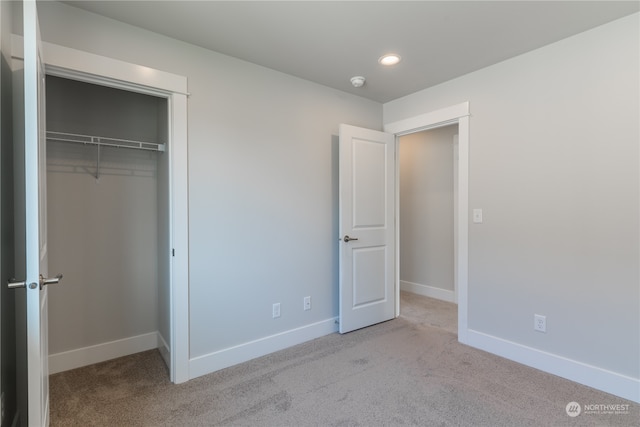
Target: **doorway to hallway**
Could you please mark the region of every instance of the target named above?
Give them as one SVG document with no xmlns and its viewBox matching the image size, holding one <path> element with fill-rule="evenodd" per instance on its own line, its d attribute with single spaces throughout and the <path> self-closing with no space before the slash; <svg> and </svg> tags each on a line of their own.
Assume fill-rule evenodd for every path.
<svg viewBox="0 0 640 427">
<path fill-rule="evenodd" d="M 399 232 L 399 256 L 400 314 L 411 317 L 429 326 L 440 327 L 457 333 L 456 245 L 457 189 L 457 151 L 458 123 L 408 134 L 398 138 L 398 154 L 399 200 L 398 204 Z"/>
</svg>

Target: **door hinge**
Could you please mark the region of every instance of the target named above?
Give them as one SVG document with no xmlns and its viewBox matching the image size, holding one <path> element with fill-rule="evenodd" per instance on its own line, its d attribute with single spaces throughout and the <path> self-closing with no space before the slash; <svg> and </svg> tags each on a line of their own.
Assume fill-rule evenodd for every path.
<svg viewBox="0 0 640 427">
<path fill-rule="evenodd" d="M 172 256 L 175 257 L 175 249 L 172 249 Z"/>
</svg>

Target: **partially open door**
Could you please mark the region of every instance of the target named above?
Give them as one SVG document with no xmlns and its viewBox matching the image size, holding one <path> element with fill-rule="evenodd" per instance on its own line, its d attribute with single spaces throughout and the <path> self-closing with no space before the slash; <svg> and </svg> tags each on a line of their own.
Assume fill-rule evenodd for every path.
<svg viewBox="0 0 640 427">
<path fill-rule="evenodd" d="M 344 333 L 394 318 L 395 312 L 395 135 L 341 124 L 339 139 L 339 198 L 339 216 L 340 234 L 339 238 L 340 280 L 340 314 L 339 332 Z"/>
<path fill-rule="evenodd" d="M 18 399 L 27 398 L 26 402 L 17 402 L 20 409 L 20 425 L 43 426 L 49 425 L 48 341 L 47 304 L 47 285 L 59 282 L 61 275 L 52 279 L 47 278 L 46 178 L 45 113 L 44 87 L 45 77 L 40 45 L 40 38 L 35 0 L 24 0 L 23 5 L 24 55 L 23 68 L 17 67 L 16 74 L 22 74 L 22 93 L 16 98 L 16 126 L 20 128 L 15 134 L 21 136 L 15 143 L 24 145 L 19 150 L 25 161 L 15 169 L 20 175 L 16 181 L 16 223 L 22 223 L 21 232 L 16 233 L 16 257 L 24 267 L 24 280 L 10 281 L 9 286 L 19 292 L 17 303 L 24 303 L 24 307 L 17 307 L 16 312 L 24 315 L 25 319 L 16 322 L 26 322 L 26 337 L 18 337 L 17 342 L 26 344 L 26 349 L 19 349 L 19 355 L 26 350 L 26 376 L 18 375 L 19 388 L 27 392 Z M 19 328 L 18 333 L 25 334 L 24 328 Z"/>
</svg>

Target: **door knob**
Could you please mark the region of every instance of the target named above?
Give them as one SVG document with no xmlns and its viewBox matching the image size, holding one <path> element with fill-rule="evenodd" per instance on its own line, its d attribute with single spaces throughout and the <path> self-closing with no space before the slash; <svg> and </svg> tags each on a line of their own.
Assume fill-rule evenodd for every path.
<svg viewBox="0 0 640 427">
<path fill-rule="evenodd" d="M 17 279 L 13 278 L 8 281 L 8 288 L 11 289 L 15 289 L 22 288 L 26 287 L 26 282 L 24 281 L 17 281 L 15 280 Z"/>
<path fill-rule="evenodd" d="M 62 274 L 59 274 L 52 278 L 44 278 L 42 274 L 40 274 L 40 289 L 47 285 L 55 284 L 59 283 L 63 276 Z"/>
<path fill-rule="evenodd" d="M 349 237 L 348 235 L 345 235 L 343 239 L 345 242 L 360 240 L 357 238 Z"/>
<path fill-rule="evenodd" d="M 45 278 L 40 274 L 39 284 L 41 290 L 43 286 L 53 284 L 57 284 L 62 279 L 63 275 L 59 274 L 52 278 Z M 8 281 L 8 289 L 15 289 L 22 288 L 26 287 L 26 281 L 17 281 L 14 277 Z M 29 286 L 30 289 L 33 289 L 37 287 L 37 283 L 31 283 Z"/>
</svg>

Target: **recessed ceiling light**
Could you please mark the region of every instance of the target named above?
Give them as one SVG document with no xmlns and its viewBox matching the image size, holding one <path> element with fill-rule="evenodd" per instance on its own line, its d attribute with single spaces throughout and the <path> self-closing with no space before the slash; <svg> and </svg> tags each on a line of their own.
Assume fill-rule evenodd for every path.
<svg viewBox="0 0 640 427">
<path fill-rule="evenodd" d="M 393 54 L 387 54 L 380 57 L 378 61 L 380 64 L 390 66 L 390 65 L 394 65 L 400 62 L 401 58 L 399 55 L 395 54 L 391 53 Z"/>
</svg>

